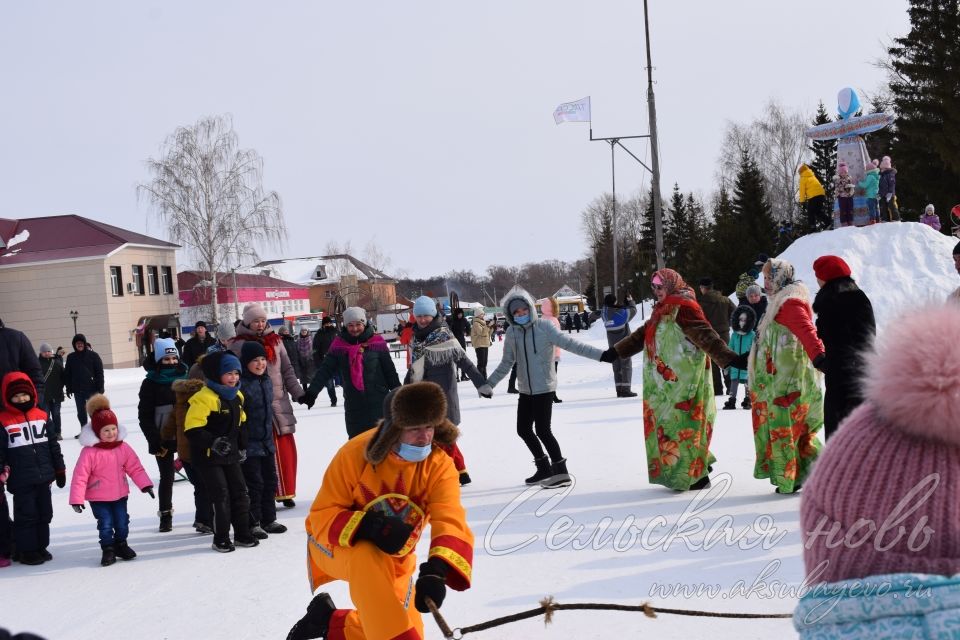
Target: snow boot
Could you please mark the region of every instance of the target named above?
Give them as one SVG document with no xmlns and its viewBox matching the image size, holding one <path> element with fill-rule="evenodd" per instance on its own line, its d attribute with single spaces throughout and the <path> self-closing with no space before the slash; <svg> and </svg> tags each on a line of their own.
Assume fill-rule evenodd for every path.
<svg viewBox="0 0 960 640">
<path fill-rule="evenodd" d="M 729 397 L 726 402 L 721 409 L 728 410 L 736 410 L 736 401 L 735 397 Z"/>
<path fill-rule="evenodd" d="M 284 499 L 286 500 L 282 500 L 282 505 L 287 508 L 291 509 L 295 507 L 296 505 L 295 501 L 292 499 Z"/>
<path fill-rule="evenodd" d="M 172 531 L 172 515 L 173 509 L 166 511 L 157 511 L 160 518 L 159 532 L 168 532 Z"/>
<path fill-rule="evenodd" d="M 214 541 L 212 545 L 212 549 L 219 552 L 224 553 L 236 551 L 234 546 L 229 539 L 223 541 Z"/>
<path fill-rule="evenodd" d="M 307 608 L 307 612 L 300 620 L 296 622 L 287 635 L 286 640 L 309 640 L 326 637 L 331 616 L 337 609 L 328 593 L 324 592 L 315 596 Z"/>
<path fill-rule="evenodd" d="M 548 478 L 551 476 L 551 469 L 548 457 L 546 455 L 535 459 L 536 471 L 534 475 L 525 479 L 525 484 L 530 485 L 535 485 Z"/>
<path fill-rule="evenodd" d="M 116 562 L 116 556 L 115 551 L 113 545 L 106 545 L 102 550 L 101 566 L 110 566 Z"/>
<path fill-rule="evenodd" d="M 572 483 L 572 479 L 566 468 L 566 459 L 562 458 L 551 465 L 551 475 L 540 482 L 540 486 L 544 488 L 559 488 L 568 486 Z"/>
<path fill-rule="evenodd" d="M 752 407 L 751 401 L 748 395 L 747 397 L 745 397 L 741 403 L 741 408 L 746 409 L 750 410 Z"/>
<path fill-rule="evenodd" d="M 564 401 L 557 396 L 555 392 L 554 392 L 552 400 L 553 403 L 561 403 Z"/>
<path fill-rule="evenodd" d="M 194 521 L 193 526 L 198 534 L 213 534 L 213 529 L 210 525 L 203 523 L 199 521 Z"/>
<path fill-rule="evenodd" d="M 637 397 L 638 394 L 629 389 L 622 390 L 618 389 L 617 392 L 617 398 L 628 398 Z"/>
<path fill-rule="evenodd" d="M 259 523 L 254 523 L 251 527 L 250 532 L 253 537 L 259 540 L 268 539 L 268 533 L 261 527 Z"/>
<path fill-rule="evenodd" d="M 42 555 L 39 551 L 26 551 L 20 553 L 18 559 L 21 564 L 28 565 L 39 565 L 44 563 L 45 561 Z"/>
<path fill-rule="evenodd" d="M 246 538 L 239 536 L 235 536 L 234 541 L 234 545 L 241 547 L 249 548 L 258 546 L 260 544 L 258 539 L 252 535 Z"/>
<path fill-rule="evenodd" d="M 40 553 L 41 555 L 44 559 L 44 561 L 49 561 L 53 560 L 53 557 L 51 553 L 45 548 L 41 549 Z"/>
<path fill-rule="evenodd" d="M 287 527 L 284 525 L 276 521 L 263 525 L 262 529 L 269 534 L 278 534 L 283 533 L 287 531 Z"/>
<path fill-rule="evenodd" d="M 137 555 L 133 549 L 129 547 L 126 541 L 115 542 L 115 556 L 123 560 L 128 561 L 134 559 Z"/>
</svg>

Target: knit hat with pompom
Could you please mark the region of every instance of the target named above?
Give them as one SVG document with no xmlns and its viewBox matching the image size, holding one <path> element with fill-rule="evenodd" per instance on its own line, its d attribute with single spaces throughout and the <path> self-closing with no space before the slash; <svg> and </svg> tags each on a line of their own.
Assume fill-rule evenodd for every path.
<svg viewBox="0 0 960 640">
<path fill-rule="evenodd" d="M 90 417 L 90 423 L 93 431 L 99 440 L 101 430 L 106 426 L 119 424 L 116 414 L 111 410 L 108 398 L 102 394 L 96 394 L 89 399 L 86 404 L 86 409 L 87 413 Z"/>
</svg>

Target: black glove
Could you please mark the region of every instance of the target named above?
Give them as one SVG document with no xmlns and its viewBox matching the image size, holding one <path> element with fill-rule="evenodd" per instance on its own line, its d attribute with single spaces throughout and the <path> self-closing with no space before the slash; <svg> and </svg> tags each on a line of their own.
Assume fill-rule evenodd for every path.
<svg viewBox="0 0 960 640">
<path fill-rule="evenodd" d="M 85 504 L 73 504 L 75 505 L 71 505 L 71 506 L 76 513 L 82 513 L 85 508 Z"/>
<path fill-rule="evenodd" d="M 155 499 L 155 495 L 152 484 L 149 486 L 145 487 L 140 491 L 143 493 L 149 494 L 152 499 Z"/>
<path fill-rule="evenodd" d="M 55 479 L 56 484 L 58 488 L 64 488 L 66 484 L 66 477 L 65 470 L 60 470 L 56 472 Z"/>
<path fill-rule="evenodd" d="M 297 398 L 297 403 L 305 406 L 309 409 L 312 409 L 317 398 L 308 394 L 305 394 L 298 399 Z"/>
<path fill-rule="evenodd" d="M 812 362 L 813 366 L 821 372 L 826 374 L 827 361 L 827 357 L 825 353 L 822 353 L 815 358 Z"/>
<path fill-rule="evenodd" d="M 614 347 L 610 347 L 610 348 L 603 352 L 600 357 L 600 362 L 612 363 L 616 361 L 619 357 Z"/>
<path fill-rule="evenodd" d="M 741 370 L 748 370 L 749 353 L 745 353 L 743 354 L 738 354 L 735 358 L 731 360 L 729 366 L 736 369 Z"/>
<path fill-rule="evenodd" d="M 414 528 L 398 517 L 392 516 L 385 516 L 379 512 L 369 511 L 361 520 L 357 528 L 355 539 L 364 539 L 370 541 L 387 554 L 396 554 L 403 548 Z"/>
<path fill-rule="evenodd" d="M 210 447 L 211 452 L 221 457 L 225 457 L 231 453 L 232 449 L 230 441 L 225 436 L 221 436 L 214 439 Z"/>
<path fill-rule="evenodd" d="M 415 585 L 415 608 L 422 613 L 428 613 L 429 609 L 426 604 L 425 598 L 429 597 L 439 610 L 446 595 L 445 581 L 448 568 L 445 562 L 436 558 L 431 558 L 426 562 L 420 565 L 420 573 Z"/>
</svg>

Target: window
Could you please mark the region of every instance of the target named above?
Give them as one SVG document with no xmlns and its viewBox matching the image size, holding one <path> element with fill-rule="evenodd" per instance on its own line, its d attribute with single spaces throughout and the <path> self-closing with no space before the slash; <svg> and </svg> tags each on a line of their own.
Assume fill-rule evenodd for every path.
<svg viewBox="0 0 960 640">
<path fill-rule="evenodd" d="M 161 269 L 161 292 L 164 294 L 173 294 L 172 279 L 172 267 L 164 266 Z"/>
<path fill-rule="evenodd" d="M 159 295 L 159 287 L 158 266 L 147 266 L 147 290 L 150 295 Z"/>
<path fill-rule="evenodd" d="M 110 273 L 111 289 L 112 295 L 116 297 L 123 296 L 123 288 L 121 271 L 121 267 L 117 266 L 110 266 Z"/>
<path fill-rule="evenodd" d="M 132 268 L 132 290 L 135 295 L 144 295 L 143 280 L 143 267 L 140 265 L 133 265 Z"/>
</svg>

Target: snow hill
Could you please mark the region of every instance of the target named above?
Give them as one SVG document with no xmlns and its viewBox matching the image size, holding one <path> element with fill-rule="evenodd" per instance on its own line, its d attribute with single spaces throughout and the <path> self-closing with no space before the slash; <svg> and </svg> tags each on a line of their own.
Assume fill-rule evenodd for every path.
<svg viewBox="0 0 960 640">
<path fill-rule="evenodd" d="M 565 492 L 525 488 L 521 481 L 534 470 L 529 453 L 515 434 L 516 398 L 499 385 L 492 400 L 480 399 L 470 383 L 460 383 L 463 439 L 461 443 L 474 482 L 462 494 L 476 542 L 473 588 L 463 593 L 450 592 L 441 611 L 452 626 L 466 626 L 534 607 L 547 594 L 562 602 L 608 602 L 733 612 L 790 613 L 795 606 L 804 575 L 798 513 L 800 497 L 775 495 L 770 483 L 752 478 L 754 455 L 751 423 L 747 410 L 719 411 L 711 448 L 717 457 L 711 491 L 682 495 L 647 483 L 640 400 L 614 398 L 611 367 L 564 353 L 559 369 L 561 404 L 554 406 L 553 426 L 577 483 Z M 264 541 L 259 547 L 221 555 L 210 550 L 211 537 L 194 534 L 191 487 L 184 481 L 174 484 L 174 532 L 159 534 L 156 502 L 135 491 L 130 495 L 131 543 L 139 558 L 101 569 L 95 521 L 88 510 L 79 516 L 69 508 L 67 489 L 53 488 L 52 561 L 39 567 L 14 566 L 0 570 L 0 580 L 6 596 L 0 606 L 0 625 L 16 631 L 30 630 L 52 640 L 283 638 L 310 600 L 305 567 L 306 539 L 303 522 L 329 460 L 345 440 L 342 405 L 334 409 L 323 393 L 312 411 L 297 407 L 299 464 L 297 507 L 277 514 L 290 531 Z M 882 326 L 902 308 L 930 299 L 942 300 L 959 283 L 950 259 L 953 240 L 914 222 L 826 232 L 797 241 L 784 255 L 816 289 L 811 264 L 817 256 L 832 253 L 844 257 L 873 301 Z M 636 613 L 560 611 L 547 628 L 540 617 L 468 636 L 471 640 L 707 637 L 724 639 L 797 637 L 789 619 L 733 620 L 660 616 L 653 620 Z M 129 440 L 153 478 L 158 474 L 136 422 L 137 393 L 144 372 L 130 369 L 107 371 L 107 394 L 131 434 Z M 63 404 L 64 456 L 71 471 L 79 453 L 72 404 Z M 342 582 L 325 586 L 339 605 L 349 607 L 349 591 Z M 606 348 L 602 326 L 572 336 Z M 490 355 L 490 371 L 501 359 L 502 343 L 495 343 Z M 640 390 L 641 358 L 634 358 L 634 389 Z M 442 638 L 432 620 L 426 618 L 426 638 Z M 421 558 L 427 552 L 428 534 L 417 549 Z"/>
<path fill-rule="evenodd" d="M 923 224 L 914 222 L 876 224 L 864 227 L 848 227 L 809 235 L 796 240 L 780 257 L 795 265 L 798 277 L 806 283 L 814 296 L 819 288 L 813 272 L 813 262 L 822 255 L 836 255 L 842 257 L 851 267 L 853 277 L 871 300 L 880 327 L 908 308 L 931 302 L 942 302 L 960 283 L 952 258 L 952 251 L 957 242 L 956 238 L 942 234 Z"/>
</svg>

